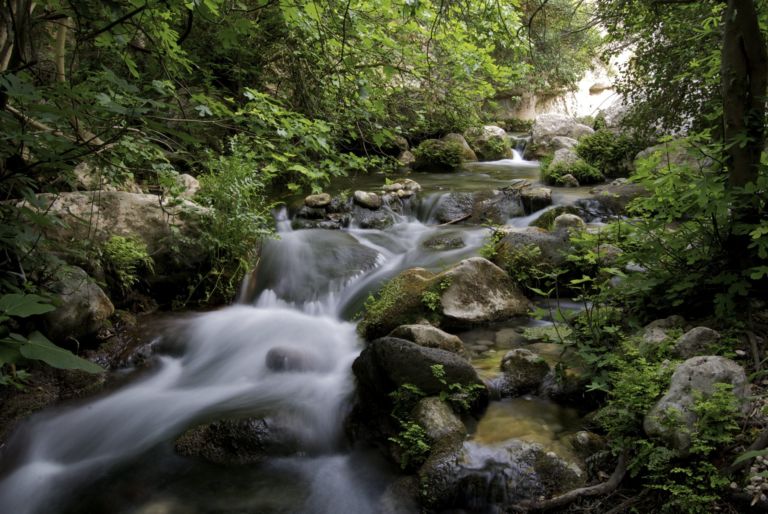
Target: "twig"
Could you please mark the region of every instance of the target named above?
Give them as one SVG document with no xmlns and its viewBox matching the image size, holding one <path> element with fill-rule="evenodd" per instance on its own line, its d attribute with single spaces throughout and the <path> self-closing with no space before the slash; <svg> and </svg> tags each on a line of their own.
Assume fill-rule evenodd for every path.
<svg viewBox="0 0 768 514">
<path fill-rule="evenodd" d="M 471 213 L 466 215 L 459 218 L 454 219 L 439 225 L 436 227 L 440 227 L 454 224 L 465 220 L 471 217 L 472 215 Z"/>
</svg>

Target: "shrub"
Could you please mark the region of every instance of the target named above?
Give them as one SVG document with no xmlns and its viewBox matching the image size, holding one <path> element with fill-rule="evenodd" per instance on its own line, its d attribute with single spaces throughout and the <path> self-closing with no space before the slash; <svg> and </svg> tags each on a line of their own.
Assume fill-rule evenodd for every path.
<svg viewBox="0 0 768 514">
<path fill-rule="evenodd" d="M 460 167 L 462 160 L 463 149 L 458 143 L 451 141 L 445 141 L 433 139 L 429 139 L 420 143 L 418 147 L 414 150 L 414 155 L 416 159 L 415 167 L 423 169 L 426 168 L 446 168 L 449 170 L 454 170 Z"/>
<path fill-rule="evenodd" d="M 576 148 L 577 154 L 589 164 L 595 167 L 609 177 L 627 176 L 631 171 L 634 156 L 641 150 L 642 145 L 625 134 L 615 134 L 609 130 L 603 128 L 581 139 Z"/>
<path fill-rule="evenodd" d="M 121 291 L 125 292 L 139 281 L 139 271 L 153 272 L 153 261 L 148 253 L 146 245 L 142 242 L 116 235 L 114 235 L 104 243 L 102 257 L 106 268 L 113 276 Z"/>
<path fill-rule="evenodd" d="M 545 183 L 553 185 L 563 185 L 562 177 L 569 174 L 575 177 L 581 185 L 598 183 L 604 181 L 605 177 L 598 169 L 581 159 L 570 162 L 562 161 L 547 165 L 542 169 L 542 179 Z"/>
</svg>

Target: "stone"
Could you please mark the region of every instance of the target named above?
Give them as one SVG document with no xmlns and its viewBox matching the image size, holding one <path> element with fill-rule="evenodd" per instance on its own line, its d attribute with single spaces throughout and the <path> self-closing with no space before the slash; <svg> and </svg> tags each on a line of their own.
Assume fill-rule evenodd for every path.
<svg viewBox="0 0 768 514">
<path fill-rule="evenodd" d="M 360 228 L 367 229 L 374 229 L 383 230 L 393 225 L 395 221 L 394 215 L 389 210 L 379 209 L 374 210 L 356 205 L 353 209 L 351 219 L 354 225 Z"/>
<path fill-rule="evenodd" d="M 314 208 L 319 208 L 329 206 L 332 200 L 331 194 L 325 193 L 319 193 L 321 194 L 310 195 L 305 198 L 304 202 L 307 207 Z"/>
<path fill-rule="evenodd" d="M 626 214 L 626 208 L 629 203 L 636 198 L 643 196 L 647 196 L 649 193 L 642 185 L 628 182 L 624 179 L 617 179 L 608 184 L 602 185 L 592 189 L 593 199 L 598 202 L 603 214 L 608 215 L 622 215 Z"/>
<path fill-rule="evenodd" d="M 412 167 L 416 161 L 414 154 L 410 150 L 406 150 L 401 152 L 397 159 L 399 163 L 402 167 L 407 168 Z"/>
<path fill-rule="evenodd" d="M 560 178 L 560 182 L 563 187 L 570 188 L 577 188 L 581 185 L 574 175 L 569 173 L 564 175 Z"/>
<path fill-rule="evenodd" d="M 112 183 L 102 170 L 96 168 L 85 162 L 81 162 L 73 168 L 74 180 L 74 188 L 80 191 L 107 191 L 111 192 L 118 191 L 122 191 L 134 193 L 142 193 L 141 189 L 132 179 L 128 179 L 120 183 Z"/>
<path fill-rule="evenodd" d="M 352 368 L 358 383 L 359 391 L 364 398 L 389 398 L 389 394 L 403 384 L 411 384 L 419 388 L 428 396 L 438 395 L 446 388 L 446 384 L 458 383 L 464 385 L 478 384 L 483 385 L 475 370 L 468 361 L 451 352 L 435 348 L 428 348 L 406 340 L 392 337 L 384 337 L 371 342 L 354 362 Z M 442 365 L 445 374 L 443 379 L 439 379 L 433 374 L 431 366 Z"/>
<path fill-rule="evenodd" d="M 405 178 L 407 179 L 405 179 L 401 181 L 405 190 L 408 191 L 418 192 L 422 189 L 421 185 L 417 182 L 411 179 L 410 179 Z"/>
<path fill-rule="evenodd" d="M 613 85 L 607 81 L 598 81 L 590 86 L 589 91 L 590 95 L 596 95 L 606 90 L 613 89 Z"/>
<path fill-rule="evenodd" d="M 562 136 L 577 140 L 587 135 L 594 133 L 593 129 L 577 122 L 575 119 L 564 115 L 549 113 L 537 116 L 534 122 L 532 130 L 531 143 L 529 147 L 531 151 L 527 148 L 526 154 L 539 159 L 557 149 L 551 144 L 554 137 Z M 558 144 L 562 144 L 561 140 Z"/>
<path fill-rule="evenodd" d="M 474 257 L 463 261 L 446 271 L 438 275 L 439 282 L 450 284 L 442 293 L 440 301 L 443 315 L 450 324 L 467 325 L 503 320 L 516 316 L 526 315 L 530 308 L 530 303 L 514 283 L 504 271 L 489 261 L 481 257 Z"/>
<path fill-rule="evenodd" d="M 554 166 L 558 164 L 571 164 L 579 160 L 579 157 L 575 150 L 568 148 L 563 148 L 555 151 L 554 155 L 549 165 L 550 166 Z"/>
<path fill-rule="evenodd" d="M 571 445 L 576 453 L 582 458 L 585 459 L 599 452 L 606 451 L 609 447 L 604 437 L 592 432 L 581 430 L 569 438 Z"/>
<path fill-rule="evenodd" d="M 520 197 L 526 214 L 530 214 L 550 206 L 552 203 L 551 189 L 543 187 L 531 188 L 526 187 L 520 190 Z"/>
<path fill-rule="evenodd" d="M 555 218 L 561 214 L 566 213 L 578 215 L 584 219 L 582 211 L 575 206 L 567 205 L 558 205 L 544 211 L 540 216 L 530 223 L 530 227 L 537 227 L 549 231 L 552 227 Z"/>
<path fill-rule="evenodd" d="M 469 221 L 474 224 L 482 224 L 501 225 L 506 223 L 509 218 L 523 216 L 525 212 L 520 192 L 519 190 L 512 188 L 506 188 L 501 190 L 479 191 L 472 195 L 473 204 Z"/>
<path fill-rule="evenodd" d="M 63 270 L 59 279 L 51 285 L 50 289 L 59 295 L 61 303 L 55 310 L 45 314 L 44 319 L 47 327 L 46 333 L 53 341 L 62 342 L 68 339 L 80 340 L 87 337 L 95 335 L 100 329 L 105 328 L 108 320 L 114 313 L 115 309 L 107 295 L 88 275 L 85 271 L 78 267 L 68 267 Z"/>
<path fill-rule="evenodd" d="M 695 427 L 697 416 L 693 409 L 697 397 L 710 395 L 714 392 L 716 384 L 722 383 L 732 385 L 732 392 L 741 403 L 743 408 L 747 406 L 748 384 L 745 370 L 732 360 L 718 356 L 699 356 L 688 359 L 678 366 L 671 378 L 669 388 L 662 398 L 655 404 L 645 416 L 643 426 L 647 436 L 662 438 L 674 449 L 684 455 L 689 451 L 691 443 L 691 432 Z M 676 420 L 672 423 L 666 422 L 671 416 Z"/>
<path fill-rule="evenodd" d="M 476 155 L 462 134 L 454 133 L 450 133 L 441 138 L 445 141 L 454 142 L 461 146 L 462 150 L 462 159 L 466 161 L 476 161 L 478 160 Z"/>
<path fill-rule="evenodd" d="M 429 249 L 437 251 L 443 251 L 461 248 L 466 246 L 460 233 L 452 232 L 445 233 L 439 233 L 432 236 L 423 242 L 422 246 Z"/>
<path fill-rule="evenodd" d="M 494 346 L 499 348 L 506 349 L 515 348 L 527 343 L 526 339 L 518 329 L 514 328 L 504 328 L 497 331 L 495 335 L 495 342 Z"/>
<path fill-rule="evenodd" d="M 437 397 L 428 397 L 420 400 L 414 408 L 411 414 L 412 419 L 418 423 L 425 431 L 428 437 L 433 441 L 440 441 L 444 439 L 463 440 L 467 433 L 467 429 L 448 404 Z"/>
<path fill-rule="evenodd" d="M 667 318 L 655 320 L 644 327 L 642 336 L 642 340 L 645 345 L 656 345 L 665 341 L 668 337 L 667 333 L 669 329 L 678 328 L 682 328 L 686 322 L 680 315 L 674 315 Z"/>
<path fill-rule="evenodd" d="M 188 174 L 181 174 L 176 177 L 177 183 L 184 189 L 179 195 L 180 197 L 188 199 L 192 199 L 195 195 L 201 188 L 199 181 L 194 177 Z"/>
<path fill-rule="evenodd" d="M 367 192 L 358 190 L 354 192 L 353 197 L 355 203 L 363 207 L 373 210 L 379 209 L 382 205 L 382 200 L 380 196 L 375 193 L 371 192 Z"/>
<path fill-rule="evenodd" d="M 500 127 L 492 125 L 487 125 L 480 128 L 470 129 L 466 133 L 467 140 L 477 156 L 479 160 L 488 161 L 497 160 L 505 158 L 511 158 L 513 154 L 507 136 L 506 131 Z"/>
<path fill-rule="evenodd" d="M 539 355 L 525 348 L 520 348 L 508 351 L 503 358 L 500 366 L 503 376 L 500 386 L 501 396 L 513 396 L 536 391 L 550 370 L 548 363 Z"/>
<path fill-rule="evenodd" d="M 417 324 L 412 324 L 408 325 L 402 325 L 393 330 L 388 337 L 394 337 L 411 341 L 421 346 L 432 348 L 437 348 L 461 355 L 465 354 L 464 346 L 461 340 L 457 337 L 431 325 Z"/>
<path fill-rule="evenodd" d="M 721 336 L 719 332 L 706 327 L 695 327 L 678 338 L 674 344 L 673 351 L 677 356 L 684 358 L 691 358 L 699 355 L 703 355 L 712 350 L 712 346 L 719 342 Z"/>
<path fill-rule="evenodd" d="M 504 254 L 512 252 L 525 246 L 535 246 L 540 249 L 542 263 L 553 266 L 558 266 L 565 262 L 565 256 L 571 247 L 566 233 L 558 232 L 551 233 L 535 227 L 528 227 L 521 229 L 513 228 L 505 229 L 505 234 L 497 246 L 497 251 L 493 261 L 499 266 L 504 267 L 503 258 Z"/>
<path fill-rule="evenodd" d="M 434 214 L 435 220 L 439 223 L 445 223 L 468 217 L 472 215 L 474 204 L 474 197 L 472 193 L 462 192 L 454 192 L 441 196 Z"/>
<path fill-rule="evenodd" d="M 556 136 L 551 138 L 550 143 L 551 149 L 555 151 L 562 149 L 571 149 L 575 148 L 578 144 L 577 140 L 573 138 L 565 136 Z"/>
<path fill-rule="evenodd" d="M 552 231 L 554 232 L 558 232 L 582 231 L 586 229 L 586 225 L 583 219 L 574 214 L 564 213 L 556 217 L 553 222 Z"/>
</svg>

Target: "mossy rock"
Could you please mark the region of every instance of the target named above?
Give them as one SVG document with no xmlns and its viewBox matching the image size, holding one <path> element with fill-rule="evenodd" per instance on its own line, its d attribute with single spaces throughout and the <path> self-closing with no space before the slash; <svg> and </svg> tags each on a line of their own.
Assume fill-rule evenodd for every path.
<svg viewBox="0 0 768 514">
<path fill-rule="evenodd" d="M 420 143 L 418 147 L 414 149 L 413 153 L 415 157 L 414 169 L 420 170 L 441 169 L 453 171 L 460 167 L 463 159 L 464 149 L 460 144 L 454 141 L 449 141 L 433 139 L 429 139 Z"/>
<path fill-rule="evenodd" d="M 530 223 L 531 226 L 547 230 L 551 230 L 555 218 L 562 214 L 571 214 L 579 216 L 583 215 L 582 211 L 577 207 L 568 205 L 569 206 L 557 206 L 542 213 L 537 219 Z"/>
<path fill-rule="evenodd" d="M 571 175 L 577 179 L 580 185 L 594 184 L 602 182 L 606 179 L 599 170 L 582 159 L 577 159 L 572 161 L 559 161 L 551 163 L 542 169 L 542 180 L 546 183 L 552 185 L 565 185 L 563 178 L 567 175 Z"/>
</svg>

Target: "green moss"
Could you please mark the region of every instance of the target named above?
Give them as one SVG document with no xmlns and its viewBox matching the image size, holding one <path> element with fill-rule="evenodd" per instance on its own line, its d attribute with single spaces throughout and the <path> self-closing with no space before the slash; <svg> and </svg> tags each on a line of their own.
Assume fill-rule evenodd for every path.
<svg viewBox="0 0 768 514">
<path fill-rule="evenodd" d="M 580 185 L 594 184 L 604 181 L 605 177 L 599 170 L 582 159 L 580 159 L 570 162 L 566 162 L 562 161 L 546 165 L 542 170 L 542 179 L 546 184 L 555 185 L 564 185 L 562 179 L 565 175 L 569 174 L 575 177 L 578 181 Z"/>
<path fill-rule="evenodd" d="M 416 159 L 415 167 L 419 169 L 440 168 L 446 168 L 450 170 L 454 170 L 460 167 L 462 160 L 463 150 L 460 144 L 453 141 L 446 141 L 433 139 L 429 139 L 420 143 L 418 147 L 414 149 L 414 155 Z"/>
</svg>

